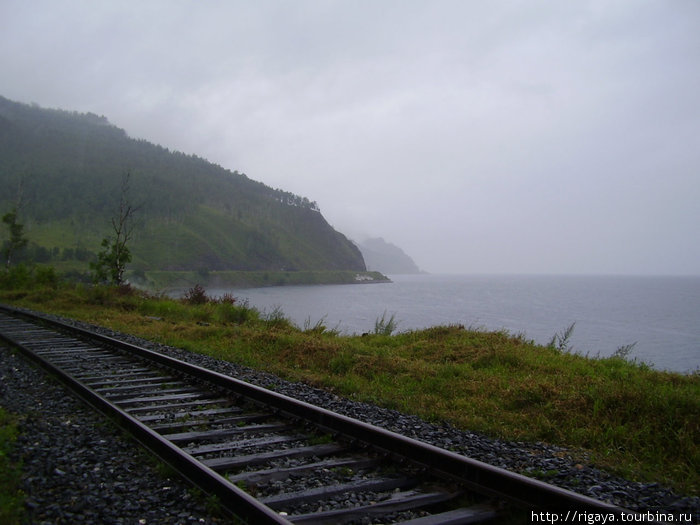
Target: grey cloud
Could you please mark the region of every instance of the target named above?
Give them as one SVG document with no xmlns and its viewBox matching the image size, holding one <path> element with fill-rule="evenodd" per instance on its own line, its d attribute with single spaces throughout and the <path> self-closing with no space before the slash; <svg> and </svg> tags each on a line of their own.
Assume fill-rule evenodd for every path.
<svg viewBox="0 0 700 525">
<path fill-rule="evenodd" d="M 698 238 L 700 183 L 697 173 L 700 157 L 700 103 L 696 94 L 700 91 L 700 3 L 692 0 L 545 2 L 510 1 L 262 2 L 23 2 L 9 0 L 0 4 L 0 94 L 16 100 L 103 114 L 135 136 L 201 156 L 269 184 L 316 199 L 333 225 L 352 236 L 383 236 L 412 255 L 421 267 L 437 272 L 700 273 L 700 249 L 688 240 Z"/>
</svg>

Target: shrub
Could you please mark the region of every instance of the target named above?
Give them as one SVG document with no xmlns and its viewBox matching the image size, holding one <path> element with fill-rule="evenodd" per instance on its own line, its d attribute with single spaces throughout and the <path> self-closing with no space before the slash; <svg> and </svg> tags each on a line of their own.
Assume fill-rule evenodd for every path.
<svg viewBox="0 0 700 525">
<path fill-rule="evenodd" d="M 35 275 L 35 281 L 37 285 L 54 288 L 57 286 L 59 279 L 54 268 L 49 266 L 37 266 L 34 273 Z"/>
<path fill-rule="evenodd" d="M 111 303 L 113 296 L 112 290 L 107 286 L 99 285 L 95 285 L 88 288 L 86 297 L 88 304 L 95 304 L 105 306 Z"/>
<path fill-rule="evenodd" d="M 0 271 L 0 288 L 8 290 L 21 289 L 31 289 L 37 287 L 47 287 L 56 288 L 60 280 L 54 268 L 49 266 L 27 266 L 23 264 L 19 264 L 8 269 L 10 270 Z"/>
<path fill-rule="evenodd" d="M 200 284 L 196 284 L 196 285 L 188 290 L 185 294 L 183 298 L 184 302 L 195 305 L 199 305 L 208 303 L 210 299 L 206 294 L 205 290 Z"/>
<path fill-rule="evenodd" d="M 11 289 L 27 288 L 31 281 L 31 272 L 25 265 L 21 264 L 12 267 L 4 272 L 0 272 L 0 286 L 4 289 L 13 290 Z"/>
</svg>

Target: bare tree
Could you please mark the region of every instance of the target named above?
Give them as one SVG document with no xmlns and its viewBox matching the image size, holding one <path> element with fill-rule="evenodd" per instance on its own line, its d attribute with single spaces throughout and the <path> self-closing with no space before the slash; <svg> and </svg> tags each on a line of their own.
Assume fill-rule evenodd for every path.
<svg viewBox="0 0 700 525">
<path fill-rule="evenodd" d="M 23 232 L 24 225 L 17 222 L 19 213 L 22 207 L 23 187 L 23 178 L 21 178 L 18 187 L 15 207 L 9 212 L 2 216 L 2 222 L 8 226 L 10 236 L 9 240 L 4 242 L 2 246 L 2 250 L 6 263 L 6 269 L 10 269 L 13 255 L 26 246 L 28 241 Z"/>
<path fill-rule="evenodd" d="M 98 261 L 90 265 L 95 272 L 94 278 L 96 282 L 108 282 L 118 286 L 124 284 L 124 273 L 127 265 L 131 260 L 131 252 L 126 244 L 131 240 L 133 231 L 133 216 L 136 210 L 129 201 L 129 193 L 131 172 L 127 171 L 123 178 L 118 212 L 117 216 L 112 218 L 113 238 L 104 238 L 101 244 L 103 249 L 98 255 Z"/>
<path fill-rule="evenodd" d="M 10 233 L 10 239 L 3 244 L 2 252 L 5 257 L 6 264 L 6 268 L 9 269 L 11 265 L 13 255 L 26 246 L 29 240 L 23 236 L 23 225 L 17 222 L 17 218 L 18 212 L 16 207 L 13 210 L 5 214 L 2 218 L 2 222 L 8 225 Z"/>
</svg>

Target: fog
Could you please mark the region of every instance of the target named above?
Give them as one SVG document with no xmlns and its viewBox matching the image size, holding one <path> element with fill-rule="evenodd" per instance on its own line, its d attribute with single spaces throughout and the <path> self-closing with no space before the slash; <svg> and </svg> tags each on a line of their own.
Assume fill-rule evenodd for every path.
<svg viewBox="0 0 700 525">
<path fill-rule="evenodd" d="M 350 238 L 381 237 L 401 247 L 427 272 L 480 273 L 700 274 L 700 4 L 697 0 L 463 1 L 176 1 L 120 2 L 3 0 L 0 5 L 0 94 L 12 100 L 103 115 L 133 136 L 201 157 L 265 183 L 317 200 L 325 218 Z"/>
</svg>

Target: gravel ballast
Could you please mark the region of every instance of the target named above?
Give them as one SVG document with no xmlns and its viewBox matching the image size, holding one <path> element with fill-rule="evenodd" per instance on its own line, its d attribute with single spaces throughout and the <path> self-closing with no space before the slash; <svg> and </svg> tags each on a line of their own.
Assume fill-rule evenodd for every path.
<svg viewBox="0 0 700 525">
<path fill-rule="evenodd" d="M 27 510 L 31 523 L 225 523 L 225 519 L 209 513 L 201 497 L 196 497 L 188 485 L 176 476 L 167 477 L 159 473 L 138 444 L 126 437 L 39 370 L 5 347 L 0 347 L 0 404 L 8 411 L 20 416 L 20 435 L 17 445 L 17 454 L 23 461 L 22 489 L 27 496 Z M 243 380 L 328 409 L 491 464 L 521 473 L 545 473 L 547 482 L 633 510 L 658 512 L 697 513 L 700 508 L 700 498 L 680 496 L 658 484 L 633 482 L 609 474 L 582 462 L 580 454 L 576 460 L 566 449 L 541 443 L 529 444 L 496 440 L 474 433 L 461 431 L 447 424 L 437 425 L 394 411 L 346 399 L 302 383 L 292 383 L 270 374 L 245 367 L 78 322 L 59 319 Z"/>
<path fill-rule="evenodd" d="M 70 524 L 79 523 L 100 524 L 225 523 L 208 511 L 202 496 L 196 496 L 189 485 L 177 475 L 168 476 L 158 472 L 157 463 L 143 448 L 82 402 L 40 369 L 6 347 L 0 347 L 0 404 L 7 411 L 18 416 L 20 433 L 15 448 L 15 459 L 22 461 L 23 476 L 20 487 L 26 496 L 26 521 L 35 524 Z"/>
</svg>

